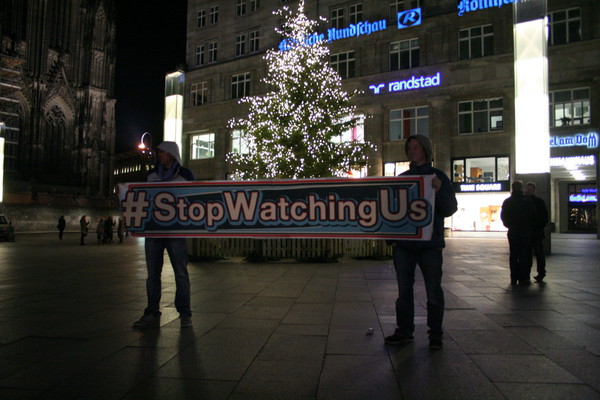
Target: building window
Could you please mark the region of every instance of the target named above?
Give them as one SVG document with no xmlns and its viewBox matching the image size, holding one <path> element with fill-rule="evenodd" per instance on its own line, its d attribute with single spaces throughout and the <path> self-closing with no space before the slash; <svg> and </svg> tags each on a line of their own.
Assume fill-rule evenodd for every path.
<svg viewBox="0 0 600 400">
<path fill-rule="evenodd" d="M 254 12 L 257 11 L 260 6 L 260 1 L 258 0 L 250 0 L 249 4 L 250 6 L 250 12 Z"/>
<path fill-rule="evenodd" d="M 408 161 L 399 161 L 397 162 L 389 162 L 384 164 L 384 176 L 397 176 L 403 173 L 404 172 L 409 170 L 410 166 L 410 162 Z"/>
<path fill-rule="evenodd" d="M 206 134 L 193 135 L 191 138 L 191 159 L 194 160 L 214 158 L 214 145 L 215 137 L 214 133 L 208 133 Z"/>
<path fill-rule="evenodd" d="M 590 107 L 590 88 L 578 88 L 578 89 L 555 91 L 549 93 L 550 107 L 550 121 L 551 125 L 556 127 L 565 126 L 591 124 Z"/>
<path fill-rule="evenodd" d="M 246 52 L 246 45 L 247 37 L 245 33 L 244 34 L 236 35 L 235 44 L 235 57 L 239 57 L 245 54 Z"/>
<path fill-rule="evenodd" d="M 476 58 L 493 55 L 493 25 L 486 25 L 460 30 L 459 33 L 459 58 L 462 60 Z"/>
<path fill-rule="evenodd" d="M 231 99 L 246 97 L 245 96 L 249 95 L 250 89 L 250 73 L 241 73 L 243 74 L 232 75 L 231 80 Z"/>
<path fill-rule="evenodd" d="M 209 16 L 209 24 L 216 24 L 218 21 L 219 10 L 219 6 L 217 5 L 210 7 Z"/>
<path fill-rule="evenodd" d="M 397 14 L 400 12 L 404 11 L 405 4 L 404 6 L 405 1 L 403 0 L 390 0 L 389 6 L 390 16 L 390 21 L 396 21 L 397 19 Z"/>
<path fill-rule="evenodd" d="M 429 136 L 429 118 L 428 107 L 418 107 L 412 108 L 390 110 L 389 117 L 389 140 L 392 141 L 406 139 L 410 136 L 418 134 Z"/>
<path fill-rule="evenodd" d="M 357 23 L 362 21 L 363 19 L 363 7 L 362 3 L 357 3 L 355 4 L 351 4 L 349 7 L 349 23 L 352 24 L 357 24 Z"/>
<path fill-rule="evenodd" d="M 210 42 L 208 45 L 208 63 L 213 63 L 217 61 L 218 47 L 218 42 Z"/>
<path fill-rule="evenodd" d="M 489 157 L 467 158 L 455 159 L 452 166 L 453 174 L 452 181 L 459 183 L 488 183 L 502 181 L 509 181 L 510 166 L 509 165 L 509 157 L 501 156 L 503 157 Z"/>
<path fill-rule="evenodd" d="M 232 143 L 231 152 L 237 154 L 248 154 L 249 152 L 249 147 L 247 142 L 242 137 L 242 132 L 239 130 L 233 130 L 232 135 Z"/>
<path fill-rule="evenodd" d="M 330 13 L 330 24 L 331 28 L 341 29 L 344 28 L 344 8 L 335 8 L 337 9 L 332 9 Z"/>
<path fill-rule="evenodd" d="M 196 64 L 197 66 L 204 65 L 206 61 L 205 56 L 205 46 L 203 45 L 198 45 L 200 46 L 196 46 Z"/>
<path fill-rule="evenodd" d="M 208 81 L 197 83 L 192 84 L 190 88 L 191 96 L 191 105 L 195 107 L 208 103 Z"/>
<path fill-rule="evenodd" d="M 343 79 L 355 77 L 355 52 L 353 51 L 348 52 L 333 54 L 330 57 L 330 65 Z"/>
<path fill-rule="evenodd" d="M 241 16 L 246 14 L 246 9 L 247 1 L 245 0 L 237 0 L 236 5 L 236 14 L 237 16 Z"/>
<path fill-rule="evenodd" d="M 249 52 L 251 53 L 255 53 L 259 51 L 259 46 L 260 34 L 259 29 L 255 31 L 249 32 L 249 47 L 250 45 Z"/>
<path fill-rule="evenodd" d="M 574 9 L 563 10 L 549 13 L 549 45 L 557 45 L 580 41 L 581 39 L 581 16 L 579 7 Z"/>
<path fill-rule="evenodd" d="M 390 43 L 390 71 L 393 71 L 403 69 L 408 69 L 418 67 L 420 62 L 419 38 Z"/>
<path fill-rule="evenodd" d="M 197 13 L 197 27 L 200 28 L 205 27 L 206 25 L 206 10 L 199 10 Z"/>
<path fill-rule="evenodd" d="M 467 134 L 500 131 L 503 129 L 503 98 L 491 99 L 462 102 L 458 102 L 459 134 Z"/>
</svg>

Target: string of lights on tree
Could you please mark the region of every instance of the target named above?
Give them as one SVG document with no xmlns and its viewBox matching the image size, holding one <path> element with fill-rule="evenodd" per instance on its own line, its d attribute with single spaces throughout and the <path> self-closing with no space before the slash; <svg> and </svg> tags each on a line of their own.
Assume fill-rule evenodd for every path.
<svg viewBox="0 0 600 400">
<path fill-rule="evenodd" d="M 308 44 L 306 38 L 311 37 L 318 23 L 307 18 L 304 12 L 304 1 L 301 0 L 296 13 L 286 7 L 273 13 L 284 18 L 282 29 L 276 28 L 276 32 L 286 39 L 287 46 L 285 50 L 268 50 L 264 58 L 267 64 L 267 76 L 262 80 L 273 90 L 263 95 L 242 98 L 239 103 L 247 103 L 249 108 L 247 117 L 229 120 L 230 127 L 240 132 L 244 152 L 228 154 L 228 159 L 234 170 L 235 179 L 244 180 L 260 179 L 307 178 L 346 176 L 350 171 L 365 167 L 368 163 L 368 152 L 376 147 L 369 142 L 341 141 L 342 134 L 362 122 L 363 116 L 357 114 L 351 99 L 359 92 L 349 93 L 343 90 L 341 77 L 328 63 L 329 51 L 323 40 Z"/>
</svg>

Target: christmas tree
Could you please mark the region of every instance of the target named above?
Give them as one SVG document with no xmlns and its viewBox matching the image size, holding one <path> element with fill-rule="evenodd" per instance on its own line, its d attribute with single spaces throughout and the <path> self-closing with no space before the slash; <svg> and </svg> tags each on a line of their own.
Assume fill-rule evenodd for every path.
<svg viewBox="0 0 600 400">
<path fill-rule="evenodd" d="M 350 170 L 360 169 L 368 164 L 368 152 L 375 147 L 370 143 L 342 139 L 342 134 L 362 123 L 363 117 L 356 114 L 356 110 L 351 101 L 356 92 L 350 93 L 343 90 L 341 76 L 328 65 L 329 53 L 322 36 L 315 33 L 317 21 L 309 20 L 304 13 L 304 1 L 301 0 L 296 13 L 286 7 L 274 13 L 284 18 L 283 28 L 275 30 L 284 38 L 279 49 L 267 51 L 265 58 L 267 65 L 267 75 L 264 81 L 273 90 L 261 96 L 243 98 L 240 102 L 249 104 L 248 118 L 230 120 L 230 127 L 240 131 L 242 143 L 247 151 L 240 153 L 230 153 L 228 159 L 234 169 L 234 176 L 240 180 L 261 179 L 304 178 L 346 176 Z"/>
</svg>

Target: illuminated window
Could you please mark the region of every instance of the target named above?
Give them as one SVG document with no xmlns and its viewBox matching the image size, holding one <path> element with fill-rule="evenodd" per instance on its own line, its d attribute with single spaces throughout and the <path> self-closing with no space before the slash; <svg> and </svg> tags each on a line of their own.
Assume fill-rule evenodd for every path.
<svg viewBox="0 0 600 400">
<path fill-rule="evenodd" d="M 401 162 L 393 162 L 385 163 L 384 166 L 384 176 L 397 176 L 406 171 L 409 170 L 410 164 L 411 163 L 407 161 L 403 161 Z"/>
<path fill-rule="evenodd" d="M 208 103 L 208 82 L 204 81 L 205 82 L 196 83 L 192 84 L 190 89 L 191 93 L 191 100 L 192 106 L 199 106 Z"/>
<path fill-rule="evenodd" d="M 196 65 L 201 66 L 199 65 L 204 65 L 206 61 L 206 56 L 205 47 L 204 45 L 200 45 L 196 47 Z"/>
<path fill-rule="evenodd" d="M 244 74 L 239 74 L 231 76 L 231 99 L 246 97 L 245 96 L 249 95 L 250 89 L 250 73 L 242 73 Z"/>
<path fill-rule="evenodd" d="M 453 169 L 452 181 L 462 183 L 488 183 L 500 181 L 509 181 L 509 157 L 502 156 L 500 157 L 487 157 L 469 158 L 455 159 L 452 163 L 452 171 Z"/>
<path fill-rule="evenodd" d="M 197 13 L 197 27 L 200 28 L 201 28 L 206 26 L 206 19 L 207 15 L 206 14 L 206 10 L 199 10 Z"/>
<path fill-rule="evenodd" d="M 335 143 L 350 142 L 355 142 L 364 143 L 364 124 L 365 116 L 359 115 L 356 120 L 356 125 L 347 130 L 340 135 L 332 137 L 331 141 Z M 350 118 L 345 118 L 344 121 L 348 122 Z"/>
<path fill-rule="evenodd" d="M 559 127 L 560 126 L 582 125 L 591 123 L 590 108 L 590 88 L 578 88 L 578 89 L 555 91 L 549 93 L 550 109 L 550 122 L 551 126 Z"/>
<path fill-rule="evenodd" d="M 353 51 L 348 52 L 333 54 L 330 57 L 330 64 L 333 69 L 336 70 L 343 79 L 347 78 L 351 78 L 355 76 L 355 52 Z"/>
<path fill-rule="evenodd" d="M 411 108 L 390 110 L 389 117 L 389 140 L 392 141 L 405 139 L 412 135 L 420 134 L 422 135 L 429 136 L 429 122 L 428 107 L 419 107 L 417 108 Z"/>
<path fill-rule="evenodd" d="M 250 50 L 249 48 L 250 53 L 255 53 L 259 51 L 259 45 L 260 35 L 259 30 L 255 30 L 257 31 L 252 31 L 248 33 L 249 38 L 249 42 Z"/>
<path fill-rule="evenodd" d="M 206 134 L 193 135 L 191 138 L 191 159 L 194 160 L 214 158 L 214 141 L 215 137 L 214 133 L 208 133 Z"/>
<path fill-rule="evenodd" d="M 390 44 L 390 71 L 413 68 L 419 66 L 420 59 L 419 38 L 411 39 L 398 42 L 394 42 Z"/>
<path fill-rule="evenodd" d="M 503 128 L 503 98 L 491 99 L 460 102 L 458 104 L 459 134 L 465 134 L 480 133 L 496 131 L 501 131 Z"/>
<path fill-rule="evenodd" d="M 249 148 L 248 144 L 244 138 L 243 140 L 242 133 L 240 130 L 233 130 L 232 135 L 232 144 L 231 151 L 232 153 L 241 154 L 248 154 L 249 152 Z"/>
<path fill-rule="evenodd" d="M 219 10 L 219 6 L 217 5 L 210 7 L 209 16 L 209 24 L 216 24 L 218 21 Z"/>
<path fill-rule="evenodd" d="M 357 23 L 362 21 L 363 19 L 363 8 L 362 3 L 357 3 L 355 4 L 351 4 L 349 7 L 349 23 L 352 24 L 357 24 Z"/>
<path fill-rule="evenodd" d="M 330 13 L 330 26 L 333 28 L 340 29 L 344 28 L 344 8 L 335 8 L 337 9 L 332 9 Z"/>
<path fill-rule="evenodd" d="M 581 41 L 581 15 L 579 7 L 573 9 L 563 10 L 549 13 L 548 17 L 549 29 L 549 45 L 557 45 Z"/>
<path fill-rule="evenodd" d="M 244 55 L 246 52 L 246 45 L 247 37 L 245 33 L 243 34 L 236 35 L 235 44 L 235 56 L 238 57 Z"/>
<path fill-rule="evenodd" d="M 218 42 L 210 42 L 208 45 L 208 63 L 213 63 L 217 61 L 218 49 Z"/>
<path fill-rule="evenodd" d="M 460 30 L 459 33 L 459 58 L 462 60 L 476 58 L 493 55 L 493 49 L 494 45 L 493 40 L 493 25 L 486 25 Z"/>
</svg>

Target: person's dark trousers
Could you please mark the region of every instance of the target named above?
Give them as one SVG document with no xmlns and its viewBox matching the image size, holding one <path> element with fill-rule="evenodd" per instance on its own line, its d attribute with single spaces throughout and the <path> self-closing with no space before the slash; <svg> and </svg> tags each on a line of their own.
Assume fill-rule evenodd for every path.
<svg viewBox="0 0 600 400">
<path fill-rule="evenodd" d="M 148 301 L 148 305 L 144 314 L 158 313 L 160 308 L 161 292 L 161 275 L 163 267 L 164 251 L 167 250 L 174 272 L 176 285 L 175 306 L 180 315 L 184 317 L 191 317 L 190 298 L 190 282 L 187 267 L 188 260 L 187 247 L 187 240 L 180 238 L 145 238 L 145 251 L 148 276 L 146 281 Z"/>
<path fill-rule="evenodd" d="M 397 331 L 400 335 L 407 336 L 413 335 L 414 327 L 414 286 L 416 265 L 418 264 L 422 272 L 427 294 L 427 322 L 430 337 L 441 338 L 443 334 L 442 325 L 444 313 L 444 294 L 441 286 L 442 274 L 442 249 L 430 248 L 420 248 L 395 246 L 393 252 L 393 258 L 397 276 L 399 294 L 396 303 L 396 313 Z"/>
<path fill-rule="evenodd" d="M 509 259 L 511 283 L 512 282 L 520 281 L 521 282 L 530 280 L 530 274 L 532 263 L 531 240 L 530 234 L 517 233 L 509 231 L 507 236 L 508 236 L 510 254 Z"/>
<path fill-rule="evenodd" d="M 537 275 L 542 278 L 546 275 L 546 263 L 543 245 L 544 239 L 543 237 L 539 238 L 532 238 L 532 244 L 533 254 L 535 255 L 536 259 Z"/>
<path fill-rule="evenodd" d="M 63 230 L 59 230 L 59 239 L 62 240 L 63 236 Z"/>
<path fill-rule="evenodd" d="M 82 233 L 81 236 L 80 244 L 83 245 L 85 245 L 84 240 L 85 236 L 86 235 Z"/>
</svg>

